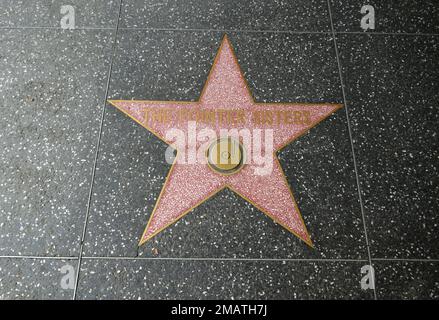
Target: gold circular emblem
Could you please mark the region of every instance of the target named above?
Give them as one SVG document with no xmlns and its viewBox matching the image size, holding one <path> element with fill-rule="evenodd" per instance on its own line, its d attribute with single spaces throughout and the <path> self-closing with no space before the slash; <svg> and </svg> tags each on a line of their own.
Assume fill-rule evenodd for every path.
<svg viewBox="0 0 439 320">
<path fill-rule="evenodd" d="M 216 172 L 227 175 L 235 173 L 239 171 L 242 167 L 244 163 L 244 149 L 239 141 L 230 137 L 218 139 L 212 142 L 208 149 L 206 154 L 209 167 Z"/>
</svg>

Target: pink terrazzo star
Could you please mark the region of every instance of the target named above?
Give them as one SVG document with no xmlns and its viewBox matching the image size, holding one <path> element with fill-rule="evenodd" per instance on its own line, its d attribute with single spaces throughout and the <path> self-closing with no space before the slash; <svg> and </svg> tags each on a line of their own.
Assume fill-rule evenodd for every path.
<svg viewBox="0 0 439 320">
<path fill-rule="evenodd" d="M 260 123 L 256 125 L 248 116 L 241 124 L 223 123 L 197 123 L 197 129 L 210 128 L 219 134 L 221 128 L 273 129 L 274 146 L 272 171 L 267 175 L 256 175 L 252 163 L 245 164 L 239 172 L 229 175 L 224 175 L 214 171 L 205 163 L 181 164 L 176 161 L 172 166 L 139 244 L 143 244 L 161 231 L 175 222 L 196 207 L 221 190 L 227 187 L 237 193 L 275 221 L 312 247 L 311 240 L 275 152 L 303 134 L 341 107 L 341 105 L 329 104 L 256 103 L 253 99 L 239 66 L 228 38 L 224 36 L 208 78 L 198 102 L 114 100 L 108 101 L 168 144 L 175 142 L 166 140 L 166 131 L 173 128 L 188 132 L 188 124 L 181 121 L 154 122 L 146 118 L 147 110 L 174 110 L 178 112 L 225 109 L 230 110 L 241 110 L 249 114 L 257 110 L 277 112 L 284 111 L 292 114 L 296 111 L 306 111 L 308 118 L 304 123 Z M 198 148 L 201 143 L 196 142 Z"/>
</svg>

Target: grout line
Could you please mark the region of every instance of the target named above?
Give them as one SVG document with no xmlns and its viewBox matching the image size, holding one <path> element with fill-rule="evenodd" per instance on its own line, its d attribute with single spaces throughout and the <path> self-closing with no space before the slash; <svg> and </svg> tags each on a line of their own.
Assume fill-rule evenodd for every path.
<svg viewBox="0 0 439 320">
<path fill-rule="evenodd" d="M 311 31 L 281 30 L 277 30 L 263 29 L 259 30 L 243 29 L 230 29 L 190 28 L 167 28 L 145 27 L 117 27 L 76 27 L 73 29 L 68 29 L 68 31 L 83 30 L 122 30 L 145 31 L 164 31 L 187 32 L 228 32 L 232 33 L 236 32 L 251 33 L 284 33 L 307 34 L 331 34 L 331 31 Z M 0 26 L 0 30 L 15 29 L 38 29 L 67 30 L 60 27 L 46 26 L 14 26 L 10 27 L 6 26 Z"/>
<path fill-rule="evenodd" d="M 286 261 L 293 262 L 297 261 L 298 262 L 366 262 L 369 260 L 363 259 L 332 259 L 294 258 L 217 258 L 201 257 L 197 258 L 191 257 L 192 258 L 180 257 L 113 257 L 92 256 L 88 257 L 83 257 L 83 259 L 96 260 L 155 260 L 184 261 L 246 261 L 251 261 L 256 262 L 263 261 L 267 262 L 271 261 L 276 262 L 281 262 Z"/>
<path fill-rule="evenodd" d="M 0 255 L 0 259 L 40 259 L 45 260 L 43 259 L 58 260 L 76 260 L 79 258 L 76 256 L 41 256 L 23 255 Z"/>
<path fill-rule="evenodd" d="M 334 30 L 326 31 L 311 31 L 303 30 L 305 31 L 291 30 L 279 30 L 261 29 L 257 30 L 245 29 L 213 29 L 205 28 L 207 29 L 197 28 L 165 28 L 143 27 L 121 27 L 120 30 L 148 31 L 162 31 L 185 32 L 210 32 L 233 33 L 275 33 L 298 34 L 341 34 L 366 35 L 389 35 L 402 36 L 406 35 L 413 36 L 439 36 L 439 33 L 424 33 L 384 32 L 358 31 L 340 31 L 338 32 Z"/>
<path fill-rule="evenodd" d="M 439 36 L 439 33 L 428 33 L 406 32 L 385 32 L 363 31 L 308 31 L 286 30 L 278 30 L 262 29 L 258 30 L 242 29 L 213 29 L 205 28 L 207 29 L 197 28 L 167 28 L 145 27 L 75 27 L 77 28 L 67 30 L 60 27 L 46 26 L 0 26 L 0 30 L 21 30 L 19 29 L 42 30 L 46 29 L 49 30 L 83 31 L 92 30 L 122 30 L 145 31 L 162 31 L 185 32 L 210 32 L 233 33 L 265 33 L 308 34 L 340 34 L 363 35 L 375 35 L 408 36 Z"/>
<path fill-rule="evenodd" d="M 82 256 L 81 259 L 96 260 L 157 260 L 180 261 L 256 261 L 276 261 L 283 262 L 281 261 L 314 262 L 368 262 L 368 259 L 360 259 L 314 258 L 231 258 L 225 257 L 221 258 L 209 257 L 139 257 L 117 256 Z M 44 256 L 22 255 L 0 255 L 0 259 L 30 259 L 53 260 L 78 260 L 78 256 Z M 417 258 L 372 258 L 371 261 L 392 262 L 431 262 L 435 263 L 439 262 L 439 259 Z"/>
<path fill-rule="evenodd" d="M 401 258 L 372 258 L 373 261 L 382 261 L 393 262 L 391 261 L 398 262 L 439 262 L 439 259 L 434 259 L 422 258 L 424 259 L 416 258 L 407 258 L 409 259 Z"/>
<path fill-rule="evenodd" d="M 330 1 L 328 0 L 327 1 L 329 16 L 331 24 L 332 34 L 337 63 L 338 67 L 339 75 L 343 98 L 344 105 L 347 121 L 348 130 L 351 147 L 352 157 L 354 168 L 356 180 L 358 195 L 364 230 L 364 232 L 368 255 L 369 265 L 373 268 L 369 241 L 367 231 L 366 221 L 365 216 L 360 181 L 358 171 L 358 167 L 355 154 L 355 150 L 350 122 L 349 111 L 346 96 L 342 73 L 342 70 L 338 50 L 336 35 L 334 27 L 331 8 Z M 376 281 L 374 281 L 375 286 L 373 287 L 374 299 L 377 300 L 376 287 Z"/>
<path fill-rule="evenodd" d="M 244 29 L 212 29 L 206 28 L 208 29 L 196 28 L 165 28 L 143 27 L 122 27 L 121 30 L 147 31 L 163 31 L 186 32 L 210 32 L 233 33 L 277 33 L 300 34 L 331 34 L 331 31 L 308 31 L 286 30 L 275 30 L 265 29 L 267 30 L 262 29 L 258 30 Z"/>
<path fill-rule="evenodd" d="M 402 36 L 439 36 L 439 33 L 416 33 L 406 32 L 408 33 L 400 32 L 383 32 L 363 31 L 337 31 L 339 32 L 335 32 L 335 34 L 342 34 L 363 35 L 381 35 Z"/>
<path fill-rule="evenodd" d="M 90 187 L 88 199 L 84 224 L 80 245 L 80 250 L 79 252 L 75 283 L 72 300 L 76 300 L 77 291 L 81 264 L 85 239 L 89 216 L 94 182 L 99 151 L 102 132 L 105 113 L 110 82 L 114 59 L 115 54 L 117 45 L 117 39 L 119 27 L 120 15 L 121 17 L 122 0 L 121 0 L 119 4 L 119 9 L 117 22 L 112 49 L 110 64 L 108 72 L 105 94 L 105 97 L 102 108 L 100 126 L 96 146 L 95 157 L 91 177 Z"/>
<path fill-rule="evenodd" d="M 72 29 L 67 29 L 59 27 L 45 26 L 16 26 L 8 27 L 0 26 L 0 30 L 24 30 L 28 29 L 33 30 L 61 30 L 72 31 L 79 30 L 77 31 L 88 30 L 116 30 L 116 28 L 114 27 L 76 27 Z"/>
</svg>

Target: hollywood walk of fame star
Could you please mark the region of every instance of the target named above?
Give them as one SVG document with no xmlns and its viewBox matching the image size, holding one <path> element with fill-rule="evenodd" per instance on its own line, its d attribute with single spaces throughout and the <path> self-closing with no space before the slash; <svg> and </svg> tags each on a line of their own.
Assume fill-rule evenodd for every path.
<svg viewBox="0 0 439 320">
<path fill-rule="evenodd" d="M 201 128 L 209 127 L 217 132 L 224 127 L 255 129 L 254 128 L 273 129 L 273 164 L 271 172 L 267 175 L 256 175 L 252 163 L 245 164 L 240 170 L 227 175 L 214 170 L 206 163 L 181 164 L 177 161 L 173 163 L 141 239 L 139 245 L 143 244 L 158 233 L 174 223 L 202 203 L 220 191 L 227 187 L 254 205 L 254 206 L 312 247 L 312 242 L 277 157 L 276 152 L 309 130 L 342 106 L 337 104 L 255 103 L 240 68 L 229 40 L 224 36 L 199 100 L 195 102 L 181 101 L 148 101 L 126 100 L 108 100 L 111 104 L 143 126 L 169 145 L 173 142 L 166 138 L 166 131 L 174 127 L 187 133 L 187 122 L 157 121 L 150 121 L 147 115 L 152 110 L 172 110 L 183 112 L 195 112 L 199 110 L 216 110 L 221 109 L 241 111 L 250 113 L 260 109 L 271 113 L 282 111 L 293 113 L 307 112 L 307 121 L 296 122 L 292 121 L 254 123 L 247 118 L 243 123 L 197 123 Z M 179 151 L 177 147 L 177 159 Z"/>
</svg>

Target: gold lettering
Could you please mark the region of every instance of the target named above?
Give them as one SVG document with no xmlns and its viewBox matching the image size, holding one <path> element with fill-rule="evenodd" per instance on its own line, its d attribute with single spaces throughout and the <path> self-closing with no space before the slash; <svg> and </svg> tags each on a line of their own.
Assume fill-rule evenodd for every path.
<svg viewBox="0 0 439 320">
<path fill-rule="evenodd" d="M 242 110 L 238 110 L 237 113 L 237 123 L 240 124 L 245 124 L 245 112 Z"/>
<path fill-rule="evenodd" d="M 252 121 L 254 124 L 261 125 L 261 112 L 259 111 L 255 111 L 253 112 L 252 113 Z"/>
<path fill-rule="evenodd" d="M 294 119 L 293 121 L 291 112 L 287 111 L 285 113 L 285 123 L 288 124 L 294 124 Z"/>
<path fill-rule="evenodd" d="M 273 123 L 273 112 L 270 110 L 266 110 L 264 113 L 264 124 L 268 124 L 272 125 Z"/>
<path fill-rule="evenodd" d="M 304 117 L 304 122 L 306 125 L 310 125 L 311 123 L 311 114 L 309 110 L 305 111 L 303 111 Z"/>
<path fill-rule="evenodd" d="M 293 112 L 294 118 L 294 123 L 297 124 L 302 124 L 302 115 L 301 111 L 295 111 Z"/>
<path fill-rule="evenodd" d="M 149 109 L 145 109 L 144 112 L 144 124 L 147 125 L 148 125 L 149 121 Z"/>
</svg>

